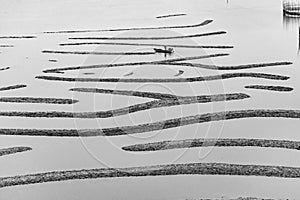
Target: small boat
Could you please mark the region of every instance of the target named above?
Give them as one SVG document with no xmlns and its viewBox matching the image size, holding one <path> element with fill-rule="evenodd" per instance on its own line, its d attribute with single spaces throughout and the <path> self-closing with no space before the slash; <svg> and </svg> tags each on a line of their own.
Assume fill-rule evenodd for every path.
<svg viewBox="0 0 300 200">
<path fill-rule="evenodd" d="M 173 48 L 163 49 L 154 48 L 154 50 L 156 53 L 160 53 L 171 54 L 175 51 L 174 50 Z"/>
</svg>

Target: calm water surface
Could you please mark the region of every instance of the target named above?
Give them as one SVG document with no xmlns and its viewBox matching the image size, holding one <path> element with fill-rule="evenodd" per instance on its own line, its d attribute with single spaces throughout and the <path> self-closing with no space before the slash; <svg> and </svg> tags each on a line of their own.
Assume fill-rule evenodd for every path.
<svg viewBox="0 0 300 200">
<path fill-rule="evenodd" d="M 151 99 L 84 93 L 73 93 L 67 90 L 74 87 L 92 87 L 173 93 L 180 95 L 194 95 L 241 92 L 248 94 L 252 97 L 242 101 L 222 102 L 198 105 L 187 105 L 141 112 L 109 119 L 76 120 L 72 119 L 54 119 L 0 118 L 1 128 L 100 128 L 138 124 L 210 112 L 244 109 L 300 109 L 299 74 L 298 37 L 298 20 L 283 18 L 281 0 L 275 0 L 205 0 L 123 1 L 119 0 L 93 1 L 59 1 L 17 0 L 7 1 L 1 0 L 0 17 L 0 35 L 37 35 L 38 39 L 16 40 L 1 40 L 0 44 L 14 44 L 14 48 L 0 49 L 0 66 L 12 66 L 11 70 L 0 72 L 0 86 L 23 83 L 29 86 L 24 89 L 1 92 L 0 96 L 25 96 L 71 98 L 80 99 L 77 105 L 33 105 L 0 103 L 0 111 L 85 111 L 106 110 L 149 101 Z M 300 140 L 299 130 L 300 120 L 272 119 L 245 119 L 210 123 L 135 135 L 109 138 L 61 138 L 0 136 L 0 147 L 24 145 L 31 146 L 33 151 L 0 158 L 0 176 L 5 176 L 58 170 L 109 167 L 121 167 L 176 163 L 203 162 L 219 162 L 245 164 L 300 166 L 299 152 L 287 150 L 248 148 L 214 148 L 183 150 L 175 150 L 152 153 L 129 153 L 122 151 L 120 147 L 131 144 L 176 139 L 208 137 L 285 139 Z M 172 58 L 217 53 L 230 53 L 230 56 L 203 60 L 196 60 L 191 62 L 226 65 L 281 61 L 292 61 L 293 65 L 285 67 L 274 67 L 244 70 L 246 72 L 259 72 L 285 75 L 292 77 L 287 81 L 264 80 L 251 78 L 234 79 L 204 83 L 180 84 L 73 83 L 36 80 L 34 76 L 43 75 L 42 71 L 49 68 L 92 64 L 158 60 L 164 59 L 163 55 L 127 56 L 93 56 L 42 54 L 41 50 L 108 51 L 152 51 L 152 47 L 110 46 L 72 46 L 60 47 L 58 43 L 79 42 L 67 38 L 79 36 L 144 36 L 142 37 L 184 35 L 221 30 L 227 31 L 226 35 L 180 40 L 167 40 L 162 42 L 175 44 L 234 45 L 235 49 L 177 49 Z M 0 190 L 0 199 L 71 199 L 172 199 L 249 196 L 298 199 L 300 195 L 299 188 L 300 180 L 254 177 L 205 176 L 177 176 L 171 177 L 129 178 L 75 181 L 6 188 Z M 109 69 L 91 69 L 67 72 L 57 76 L 76 77 L 120 77 L 133 71 L 131 78 L 148 77 L 172 78 L 180 70 L 184 70 L 182 77 L 202 76 L 224 73 L 220 72 L 182 67 L 150 66 L 124 67 Z M 199 23 L 207 19 L 214 19 L 213 23 L 204 27 L 156 31 L 114 32 L 67 34 L 43 34 L 44 31 L 98 29 L 181 25 Z M 252 84 L 278 85 L 294 87 L 295 91 L 288 93 L 271 92 L 245 89 L 244 86 Z M 186 13 L 186 16 L 162 19 L 156 19 L 155 16 L 173 13 Z M 58 59 L 57 63 L 50 63 L 48 59 Z M 85 76 L 84 72 L 93 72 L 95 75 Z M 160 43 L 160 41 L 145 41 L 145 43 Z"/>
</svg>

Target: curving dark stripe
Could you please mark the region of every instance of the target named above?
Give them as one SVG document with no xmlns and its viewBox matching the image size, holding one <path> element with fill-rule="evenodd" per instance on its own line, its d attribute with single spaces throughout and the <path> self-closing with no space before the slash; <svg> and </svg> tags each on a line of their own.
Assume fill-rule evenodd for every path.
<svg viewBox="0 0 300 200">
<path fill-rule="evenodd" d="M 38 136 L 61 137 L 82 137 L 105 136 L 113 136 L 134 134 L 155 131 L 196 124 L 211 122 L 216 121 L 221 121 L 238 119 L 255 118 L 277 118 L 296 119 L 300 119 L 300 110 L 269 110 L 259 109 L 257 110 L 245 110 L 229 111 L 213 113 L 199 114 L 197 115 L 178 118 L 155 122 L 136 125 L 119 127 L 99 129 L 0 129 L 0 135 L 9 135 L 32 136 Z"/>
<path fill-rule="evenodd" d="M 156 53 L 154 52 L 91 52 L 75 51 L 59 51 L 47 50 L 43 50 L 42 53 L 61 54 L 66 54 L 83 55 L 152 55 Z"/>
<path fill-rule="evenodd" d="M 0 149 L 0 156 L 9 155 L 9 154 L 13 154 L 21 152 L 29 151 L 33 149 L 29 147 L 12 147 L 8 148 Z"/>
<path fill-rule="evenodd" d="M 36 36 L 0 36 L 0 39 L 31 39 L 36 38 Z"/>
<path fill-rule="evenodd" d="M 107 68 L 125 66 L 131 66 L 146 65 L 153 64 L 162 65 L 166 63 L 184 61 L 189 60 L 204 59 L 218 57 L 227 56 L 230 54 L 224 53 L 220 53 L 218 54 L 213 54 L 197 56 L 188 57 L 169 59 L 161 60 L 157 61 L 139 62 L 124 63 L 108 64 L 93 65 L 85 66 L 66 67 L 62 68 L 57 68 L 45 70 L 42 72 L 47 73 L 58 73 L 63 71 L 76 70 L 88 69 L 103 68 Z"/>
<path fill-rule="evenodd" d="M 191 38 L 209 36 L 226 34 L 226 32 L 224 31 L 215 31 L 217 32 L 212 32 L 197 34 L 181 36 L 168 36 L 150 37 L 72 37 L 68 39 L 79 40 L 161 40 L 174 39 L 178 39 Z"/>
<path fill-rule="evenodd" d="M 1 71 L 9 70 L 11 68 L 9 67 L 3 67 L 5 68 L 0 68 L 0 72 Z"/>
<path fill-rule="evenodd" d="M 227 45 L 186 45 L 168 44 L 154 44 L 136 43 L 131 43 L 113 42 L 79 42 L 75 43 L 62 43 L 58 45 L 63 46 L 70 46 L 89 45 L 115 45 L 134 46 L 140 46 L 159 47 L 165 47 L 184 48 L 199 48 L 218 49 L 225 49 L 234 48 L 233 46 Z"/>
<path fill-rule="evenodd" d="M 162 15 L 155 17 L 159 19 L 162 18 L 166 18 L 173 17 L 184 16 L 188 14 L 180 13 L 178 14 L 176 14 Z"/>
<path fill-rule="evenodd" d="M 78 100 L 68 99 L 49 98 L 45 98 L 27 97 L 0 97 L 0 102 L 9 103 L 37 103 L 54 104 L 73 104 L 79 102 Z"/>
<path fill-rule="evenodd" d="M 186 78 L 160 78 L 156 79 L 148 78 L 137 78 L 133 79 L 129 78 L 122 79 L 124 78 L 74 78 L 68 77 L 46 76 L 36 76 L 35 78 L 43 80 L 56 81 L 77 82 L 112 82 L 117 83 L 115 82 L 121 83 L 119 82 L 126 83 L 173 83 L 194 82 L 209 81 L 218 80 L 222 80 L 234 78 L 257 78 L 275 80 L 287 80 L 290 78 L 289 77 L 281 75 L 268 74 L 262 73 L 226 73 L 228 74 L 213 75 L 209 76 L 205 76 Z"/>
<path fill-rule="evenodd" d="M 3 87 L 0 88 L 0 91 L 4 91 L 18 89 L 27 87 L 27 85 L 21 84 L 17 84 L 19 85 L 14 85 Z"/>
<path fill-rule="evenodd" d="M 123 31 L 129 31 L 146 30 L 151 30 L 168 29 L 176 29 L 187 28 L 191 28 L 203 26 L 207 25 L 213 22 L 213 20 L 208 19 L 210 20 L 206 20 L 198 24 L 190 25 L 181 25 L 169 26 L 151 27 L 143 27 L 135 28 L 137 27 L 131 28 L 121 28 L 113 29 L 87 30 L 69 30 L 63 31 L 52 31 L 42 32 L 45 33 L 79 33 L 96 32 L 106 32 Z"/>
<path fill-rule="evenodd" d="M 9 48 L 14 47 L 14 45 L 0 45 L 0 48 Z"/>
<path fill-rule="evenodd" d="M 188 175 L 206 175 L 241 176 L 277 177 L 278 178 L 300 178 L 300 168 L 293 167 L 258 165 L 245 165 L 221 163 L 189 163 L 187 164 L 177 164 L 159 165 L 138 167 L 118 168 L 110 168 L 88 169 L 64 171 L 56 171 L 8 177 L 4 177 L 0 178 L 0 188 L 22 185 L 37 184 L 42 183 L 63 181 L 85 179 L 107 178 L 128 177 L 138 177 L 161 176 Z"/>
<path fill-rule="evenodd" d="M 123 75 L 125 77 L 130 76 L 134 74 L 134 72 L 130 72 Z"/>
<path fill-rule="evenodd" d="M 162 100 L 165 99 L 177 99 L 182 97 L 184 96 L 179 96 L 171 94 L 163 93 L 150 92 L 146 92 L 130 90 L 113 90 L 109 89 L 93 88 L 71 88 L 70 91 L 79 92 L 91 93 L 110 94 L 116 95 L 131 96 L 147 98 L 158 99 Z"/>
<path fill-rule="evenodd" d="M 212 95 L 194 96 L 182 97 L 162 98 L 162 100 L 156 100 L 148 102 L 117 109 L 107 111 L 87 112 L 60 112 L 56 111 L 38 112 L 19 112 L 15 111 L 5 112 L 0 112 L 0 116 L 13 117 L 23 117 L 56 118 L 107 118 L 130 114 L 131 113 L 148 110 L 156 108 L 176 106 L 179 105 L 183 105 L 199 103 L 204 103 L 224 101 L 239 100 L 245 99 L 251 97 L 247 95 L 240 93 L 234 94 L 228 94 Z"/>
<path fill-rule="evenodd" d="M 289 87 L 280 86 L 260 85 L 248 85 L 250 86 L 245 86 L 245 88 L 250 89 L 268 90 L 273 91 L 284 92 L 288 92 L 293 91 L 293 88 Z"/>
<path fill-rule="evenodd" d="M 82 74 L 86 75 L 94 75 L 96 73 L 90 72 L 86 72 Z"/>
<path fill-rule="evenodd" d="M 183 66 L 187 66 L 191 67 L 208 69 L 215 70 L 238 70 L 247 69 L 260 68 L 276 66 L 282 66 L 291 65 L 294 63 L 290 62 L 276 62 L 266 63 L 248 64 L 243 65 L 225 66 L 209 65 L 194 63 L 186 63 L 182 62 L 178 63 L 176 62 L 170 62 L 172 63 L 167 63 L 167 65 Z"/>
<path fill-rule="evenodd" d="M 199 139 L 194 139 L 178 140 L 168 141 L 156 142 L 152 143 L 138 144 L 122 147 L 123 150 L 130 151 L 155 151 L 166 150 L 186 148 L 207 147 L 252 147 L 275 148 L 280 148 L 296 150 L 300 150 L 300 142 L 296 141 L 279 140 L 257 139 L 230 139 L 218 138 L 214 139 L 208 138 L 201 138 Z"/>
</svg>

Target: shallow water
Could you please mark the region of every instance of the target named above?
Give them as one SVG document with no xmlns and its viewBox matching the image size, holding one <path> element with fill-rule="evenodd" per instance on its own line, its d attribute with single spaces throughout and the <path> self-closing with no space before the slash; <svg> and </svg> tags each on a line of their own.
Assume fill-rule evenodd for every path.
<svg viewBox="0 0 300 200">
<path fill-rule="evenodd" d="M 67 90 L 74 87 L 97 87 L 102 88 L 161 92 L 182 95 L 194 95 L 241 92 L 248 94 L 252 97 L 243 101 L 222 102 L 194 105 L 186 105 L 134 113 L 128 116 L 121 116 L 109 119 L 60 119 L 0 118 L 1 128 L 98 128 L 140 124 L 202 113 L 228 110 L 251 109 L 300 109 L 300 93 L 298 89 L 299 60 L 298 51 L 298 20 L 283 18 L 281 0 L 236 0 L 232 1 L 206 0 L 123 1 L 119 0 L 103 1 L 62 1 L 14 0 L 12 1 L 0 1 L 0 35 L 36 35 L 38 39 L 1 39 L 0 44 L 13 44 L 14 48 L 0 48 L 0 67 L 11 66 L 10 70 L 0 72 L 0 87 L 26 83 L 27 88 L 2 92 L 0 96 L 7 97 L 22 96 L 68 98 L 81 100 L 75 105 L 60 105 L 0 103 L 0 111 L 91 111 L 118 108 L 151 100 L 137 97 L 72 92 Z M 107 167 L 120 167 L 175 163 L 200 162 L 219 162 L 245 164 L 300 166 L 299 152 L 281 149 L 241 148 L 203 148 L 144 153 L 129 153 L 121 150 L 120 147 L 133 144 L 175 139 L 197 138 L 204 137 L 285 139 L 290 140 L 300 140 L 299 129 L 300 122 L 296 119 L 244 119 L 222 122 L 215 122 L 135 135 L 106 138 L 57 138 L 0 136 L 0 147 L 21 146 L 31 146 L 32 151 L 1 157 L 0 162 L 0 177 L 58 170 Z M 187 84 L 83 83 L 54 82 L 35 79 L 36 75 L 43 75 L 42 71 L 51 68 L 93 64 L 160 60 L 165 58 L 161 54 L 137 56 L 119 56 L 103 55 L 99 56 L 42 54 L 41 50 L 94 51 L 151 51 L 152 47 L 114 46 L 105 45 L 75 46 L 60 47 L 58 43 L 79 42 L 67 39 L 70 37 L 103 36 L 133 37 L 168 36 L 185 35 L 226 30 L 226 35 L 177 40 L 153 41 L 157 43 L 203 45 L 234 45 L 235 49 L 175 49 L 175 54 L 167 58 L 183 57 L 217 53 L 230 53 L 231 56 L 201 60 L 195 60 L 190 62 L 223 65 L 233 65 L 264 62 L 285 61 L 292 61 L 294 65 L 242 70 L 245 72 L 257 72 L 286 75 L 292 77 L 288 81 L 268 80 L 249 78 L 240 78 L 221 81 L 199 82 Z M 256 177 L 202 176 L 178 176 L 174 177 L 126 178 L 73 181 L 6 188 L 0 190 L 0 199 L 132 199 L 172 199 L 249 196 L 298 199 L 300 195 L 299 188 L 300 180 Z M 174 78 L 180 69 L 185 71 L 181 78 L 226 73 L 217 71 L 178 66 L 147 66 L 121 67 L 109 69 L 90 69 L 78 71 L 69 71 L 64 74 L 53 74 L 57 76 L 73 77 Z M 182 25 L 199 23 L 207 19 L 214 19 L 213 23 L 203 27 L 186 29 L 68 34 L 43 34 L 44 31 L 99 29 Z M 277 92 L 245 89 L 244 86 L 257 84 L 286 86 L 295 88 L 292 92 Z M 157 19 L 156 16 L 173 13 L 184 13 L 188 15 L 174 18 Z M 87 76 L 85 72 L 92 72 L 96 74 Z M 134 75 L 122 77 L 132 71 Z M 54 58 L 59 62 L 48 62 Z"/>
</svg>

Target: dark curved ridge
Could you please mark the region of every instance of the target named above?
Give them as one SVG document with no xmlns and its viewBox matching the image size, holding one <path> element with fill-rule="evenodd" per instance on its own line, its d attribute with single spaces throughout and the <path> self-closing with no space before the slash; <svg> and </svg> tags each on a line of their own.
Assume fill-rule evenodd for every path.
<svg viewBox="0 0 300 200">
<path fill-rule="evenodd" d="M 288 92 L 293 91 L 293 88 L 289 87 L 279 86 L 261 85 L 247 85 L 249 86 L 245 86 L 245 88 L 250 89 L 268 90 L 273 91 L 284 92 Z"/>
<path fill-rule="evenodd" d="M 211 32 L 198 34 L 179 36 L 171 36 L 167 37 L 162 36 L 158 37 L 72 37 L 68 39 L 79 40 L 159 40 L 176 39 L 190 38 L 199 37 L 210 36 L 215 35 L 219 35 L 226 34 L 226 31 L 214 31 L 216 32 Z"/>
<path fill-rule="evenodd" d="M 44 73 L 51 72 L 63 71 L 74 70 L 100 68 L 118 67 L 125 66 L 147 65 L 165 65 L 184 66 L 188 66 L 192 67 L 208 69 L 215 70 L 236 70 L 247 69 L 260 68 L 276 66 L 284 66 L 291 65 L 294 63 L 285 61 L 279 62 L 261 63 L 249 64 L 237 65 L 227 66 L 209 65 L 197 63 L 193 63 L 179 62 L 182 61 L 201 59 L 210 58 L 223 56 L 227 56 L 230 54 L 209 54 L 211 55 L 203 56 L 197 56 L 181 58 L 169 59 L 164 60 L 160 61 L 140 62 L 127 63 L 107 64 L 97 65 L 85 66 L 69 67 L 63 68 L 49 69 L 42 72 L 46 72 Z"/>
<path fill-rule="evenodd" d="M 21 152 L 29 151 L 33 149 L 30 147 L 12 147 L 8 148 L 0 149 L 0 156 L 9 155 L 9 154 L 13 154 Z"/>
<path fill-rule="evenodd" d="M 14 45 L 0 45 L 0 48 L 9 48 L 14 47 Z"/>
<path fill-rule="evenodd" d="M 4 91 L 18 89 L 27 87 L 27 85 L 21 84 L 17 84 L 19 85 L 15 85 L 3 87 L 0 88 L 0 91 Z"/>
<path fill-rule="evenodd" d="M 42 72 L 47 73 L 59 73 L 63 71 L 76 70 L 88 69 L 103 68 L 107 68 L 125 66 L 135 66 L 140 65 L 159 64 L 157 65 L 162 64 L 162 65 L 166 63 L 176 62 L 190 60 L 202 59 L 218 57 L 227 56 L 230 54 L 224 53 L 221 53 L 217 54 L 213 54 L 197 56 L 187 57 L 181 58 L 177 58 L 161 60 L 157 61 L 139 62 L 124 63 L 108 64 L 93 65 L 83 66 L 67 67 L 61 68 L 57 68 L 45 70 Z"/>
<path fill-rule="evenodd" d="M 27 97 L 0 97 L 0 102 L 11 103 L 37 103 L 54 104 L 73 104 L 79 102 L 78 100 L 68 99 L 50 98 L 45 98 Z"/>
<path fill-rule="evenodd" d="M 5 68 L 0 68 L 0 72 L 1 71 L 9 70 L 11 68 L 9 67 L 3 67 Z"/>
<path fill-rule="evenodd" d="M 105 136 L 114 136 L 134 134 L 155 131 L 196 124 L 211 122 L 216 121 L 221 121 L 238 119 L 255 118 L 277 118 L 296 119 L 300 119 L 300 110 L 276 110 L 258 109 L 256 110 L 241 110 L 231 111 L 212 113 L 201 114 L 179 118 L 172 119 L 150 123 L 147 123 L 138 125 L 118 127 L 111 128 L 97 129 L 0 129 L 0 135 L 9 135 L 32 136 L 38 136 L 61 137 L 82 137 Z"/>
<path fill-rule="evenodd" d="M 47 50 L 43 50 L 42 53 L 61 54 L 66 54 L 83 55 L 152 55 L 156 53 L 154 52 L 93 52 L 75 51 L 61 51 Z"/>
<path fill-rule="evenodd" d="M 184 16 L 188 14 L 182 13 L 177 13 L 179 14 L 174 14 L 162 15 L 155 17 L 159 19 L 162 18 L 166 18 L 173 17 Z"/>
<path fill-rule="evenodd" d="M 79 92 L 94 93 L 107 94 L 120 95 L 127 96 L 131 96 L 156 99 L 162 100 L 171 99 L 176 99 L 184 97 L 171 94 L 163 93 L 150 92 L 146 92 L 130 90 L 113 90 L 109 89 L 93 88 L 71 88 L 70 91 Z"/>
<path fill-rule="evenodd" d="M 134 46 L 142 46 L 159 47 L 163 47 L 168 46 L 166 47 L 183 48 L 199 48 L 218 49 L 225 49 L 234 48 L 233 46 L 225 45 L 186 45 L 168 44 L 154 44 L 136 43 L 126 43 L 108 42 L 80 42 L 76 43 L 62 43 L 58 45 L 63 46 L 70 46 L 89 45 L 115 45 Z"/>
<path fill-rule="evenodd" d="M 36 184 L 50 182 L 85 179 L 107 178 L 128 177 L 137 177 L 160 176 L 189 175 L 206 175 L 241 176 L 277 177 L 278 178 L 300 178 L 300 168 L 292 167 L 278 166 L 256 165 L 224 164 L 226 163 L 190 163 L 186 164 L 178 164 L 158 165 L 138 167 L 118 168 L 110 168 L 88 169 L 64 171 L 56 171 L 41 173 L 24 175 L 7 177 L 0 178 L 0 188 L 22 185 Z"/>
<path fill-rule="evenodd" d="M 240 197 L 236 198 L 231 198 L 228 200 L 274 200 L 276 199 L 270 198 L 263 198 L 249 197 Z M 211 199 L 198 199 L 201 200 L 224 200 L 224 199 L 222 196 L 221 198 Z M 279 200 L 281 199 L 277 199 L 275 200 Z"/>
<path fill-rule="evenodd" d="M 208 76 L 204 76 L 188 78 L 158 78 L 160 79 L 138 78 L 132 79 L 128 78 L 122 79 L 124 78 L 74 78 L 68 77 L 46 76 L 36 76 L 35 78 L 44 80 L 55 81 L 77 82 L 110 82 L 117 83 L 115 82 L 130 83 L 173 83 L 194 82 L 209 81 L 218 80 L 222 80 L 234 78 L 240 78 L 244 77 L 253 78 L 257 78 L 275 80 L 288 80 L 289 78 L 290 77 L 279 75 L 260 73 L 228 73 L 226 74 L 214 75 Z"/>
<path fill-rule="evenodd" d="M 134 74 L 134 72 L 130 72 L 123 75 L 125 77 L 130 76 Z"/>
<path fill-rule="evenodd" d="M 90 72 L 86 72 L 82 74 L 86 75 L 94 75 L 96 73 Z"/>
<path fill-rule="evenodd" d="M 0 36 L 0 39 L 27 39 L 38 38 L 36 36 Z"/>
<path fill-rule="evenodd" d="M 128 31 L 145 30 L 151 30 L 168 29 L 174 29 L 187 28 L 191 28 L 203 26 L 207 25 L 213 22 L 213 20 L 209 20 L 211 19 L 207 20 L 206 20 L 198 24 L 190 25 L 181 25 L 169 26 L 151 27 L 142 27 L 136 28 L 138 27 L 130 28 L 121 28 L 113 29 L 87 30 L 75 30 L 57 31 L 52 31 L 42 32 L 45 33 L 79 33 L 96 32 L 105 32 L 122 31 Z"/>
<path fill-rule="evenodd" d="M 191 104 L 200 103 L 204 103 L 224 101 L 239 100 L 245 99 L 251 97 L 241 93 L 235 94 L 227 94 L 213 95 L 193 96 L 172 98 L 168 98 L 161 100 L 156 100 L 144 103 L 132 105 L 127 107 L 106 111 L 88 112 L 60 112 L 56 111 L 38 112 L 20 112 L 16 111 L 4 112 L 0 112 L 0 116 L 13 117 L 23 117 L 56 118 L 82 118 L 86 119 L 97 118 L 109 118 L 123 115 L 127 115 L 133 113 L 152 109 L 157 108 Z"/>
<path fill-rule="evenodd" d="M 295 141 L 279 140 L 257 139 L 232 139 L 214 138 L 216 139 L 210 138 L 202 138 L 198 139 L 193 139 L 179 140 L 156 142 L 152 143 L 138 144 L 122 147 L 123 150 L 130 151 L 155 151 L 166 150 L 186 148 L 207 147 L 251 147 L 274 148 L 280 148 L 296 150 L 300 150 L 300 142 Z"/>
<path fill-rule="evenodd" d="M 196 198 L 198 199 L 191 198 L 185 199 L 188 200 L 283 200 L 281 199 L 265 198 L 247 197 L 243 197 L 233 198 L 224 199 L 224 197 L 220 197 L 222 198 Z M 286 200 L 290 200 L 288 199 L 286 198 Z"/>
<path fill-rule="evenodd" d="M 167 63 L 167 65 L 184 66 L 188 66 L 192 67 L 208 69 L 215 70 L 238 70 L 247 69 L 260 68 L 276 66 L 282 66 L 291 65 L 294 63 L 290 62 L 276 62 L 266 63 L 248 64 L 240 65 L 226 66 L 208 65 L 204 64 L 194 63 L 189 63 L 179 62 L 181 63 L 174 62 L 170 62 L 172 63 Z"/>
</svg>

